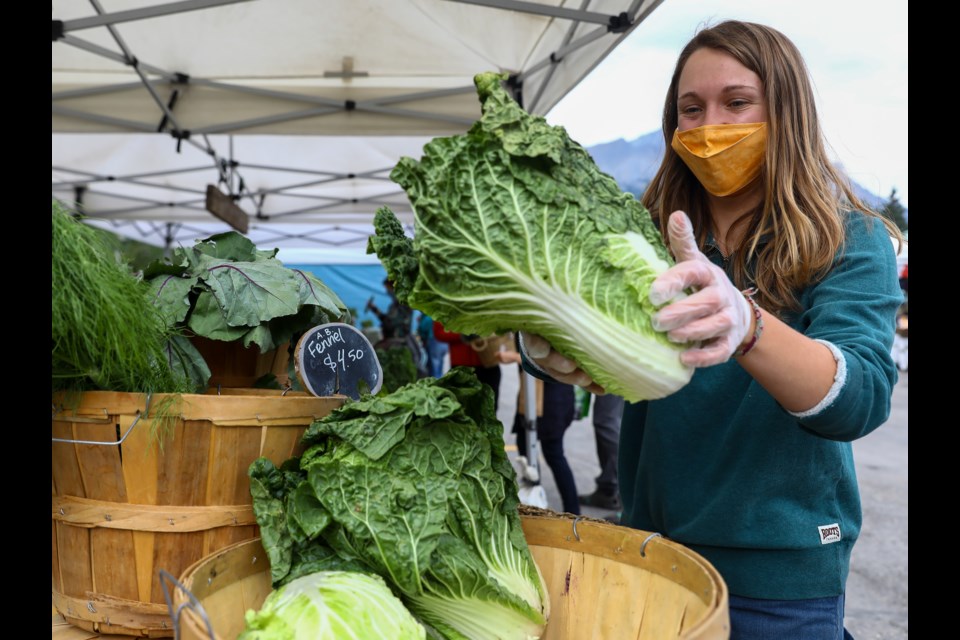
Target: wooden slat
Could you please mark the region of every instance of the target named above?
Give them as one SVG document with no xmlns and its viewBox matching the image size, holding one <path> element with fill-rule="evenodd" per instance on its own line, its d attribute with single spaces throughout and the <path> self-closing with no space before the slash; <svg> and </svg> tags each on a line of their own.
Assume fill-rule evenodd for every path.
<svg viewBox="0 0 960 640">
<path fill-rule="evenodd" d="M 289 360 L 288 343 L 266 353 L 258 354 L 256 361 L 254 375 L 259 378 L 268 373 L 274 373 L 279 383 L 283 385 L 290 380 L 287 371 Z"/>
<path fill-rule="evenodd" d="M 238 392 L 230 395 L 228 403 L 222 399 L 230 391 L 221 389 L 221 396 L 212 393 L 200 394 L 183 394 L 178 396 L 178 411 L 185 421 L 243 421 L 247 424 L 260 424 L 264 420 L 275 420 L 289 418 L 303 419 L 306 425 L 313 419 L 324 416 L 347 400 L 345 396 L 316 397 L 309 394 L 289 394 L 284 396 L 277 390 L 259 390 L 255 393 Z M 55 416 L 59 420 L 69 420 L 69 416 L 75 414 L 102 417 L 108 415 L 134 415 L 145 408 L 146 394 L 93 391 L 83 393 L 75 404 L 63 409 Z M 161 406 L 172 394 L 154 394 L 150 400 L 151 416 L 155 415 L 156 407 Z M 59 406 L 58 402 L 55 394 L 54 405 Z"/>
<path fill-rule="evenodd" d="M 64 612 L 65 619 L 73 624 L 86 628 L 90 625 L 105 633 L 120 633 L 124 630 L 138 630 L 140 635 L 155 637 L 168 637 L 174 634 L 166 605 L 146 603 L 107 596 L 102 594 L 90 594 L 85 598 L 76 598 L 54 594 L 54 604 L 59 611 Z"/>
<path fill-rule="evenodd" d="M 77 527 L 115 529 L 127 531 L 165 532 L 207 531 L 217 527 L 248 527 L 255 523 L 252 505 L 247 504 L 210 506 L 143 505 L 68 497 L 52 498 L 52 519 Z"/>
<path fill-rule="evenodd" d="M 183 427 L 177 431 L 173 438 L 166 440 L 159 461 L 157 504 L 162 505 L 203 506 L 208 478 L 208 467 L 210 440 L 213 427 L 207 420 L 183 421 Z M 172 534 L 157 533 L 155 541 L 154 570 L 164 569 L 173 576 L 179 576 L 189 565 L 203 557 L 203 532 L 187 532 Z M 164 602 L 162 589 L 158 579 L 153 584 L 151 602 Z"/>
<path fill-rule="evenodd" d="M 78 528 L 54 524 L 54 529 L 55 534 L 56 560 L 52 568 L 55 575 L 54 582 L 62 593 L 72 595 L 82 594 L 94 588 L 90 563 L 89 531 Z M 73 493 L 84 497 L 85 492 L 75 449 L 75 445 L 59 442 L 52 442 L 52 461 L 53 485 L 58 493 Z M 52 423 L 52 437 L 71 440 L 76 439 L 71 423 L 55 420 Z"/>
<path fill-rule="evenodd" d="M 208 474 L 213 481 L 207 483 L 206 505 L 236 505 L 252 502 L 247 472 L 250 465 L 259 455 L 261 428 L 256 427 L 236 428 L 225 428 L 215 427 L 211 432 L 211 442 L 208 466 Z M 236 542 L 257 536 L 254 527 L 238 530 L 232 527 L 209 528 L 204 536 L 203 553 L 206 555 Z M 252 517 L 252 505 L 249 511 Z M 255 519 L 247 522 L 255 523 Z"/>
<path fill-rule="evenodd" d="M 151 433 L 153 422 L 150 418 L 142 417 L 131 430 L 122 446 L 124 456 L 123 471 L 129 501 L 134 504 L 147 505 L 155 505 L 157 495 L 158 455 L 159 447 Z M 153 565 L 154 555 L 155 533 L 151 531 L 137 530 L 132 533 L 134 551 L 133 560 L 137 584 L 138 601 L 150 602 L 156 571 Z M 127 429 L 136 417 L 125 415 L 120 417 L 121 433 L 126 433 Z"/>
<path fill-rule="evenodd" d="M 103 636 L 95 632 L 82 629 L 68 622 L 61 617 L 60 620 L 54 620 L 52 630 L 51 640 L 105 640 Z M 120 636 L 113 635 L 108 637 L 112 640 L 116 638 L 120 638 Z M 129 640 L 129 635 L 126 639 Z"/>
<path fill-rule="evenodd" d="M 135 576 L 128 563 L 121 559 L 133 557 L 133 541 L 131 532 L 105 529 L 91 529 L 90 534 L 90 553 L 94 592 L 121 598 L 135 600 L 137 596 L 137 586 Z M 87 498 L 121 503 L 127 500 L 121 464 L 119 446 L 77 444 L 81 472 Z M 79 423 L 75 425 L 76 438 L 80 440 L 116 443 L 118 437 L 116 424 L 112 420 L 110 424 L 102 425 Z"/>
<path fill-rule="evenodd" d="M 304 426 L 274 427 L 262 427 L 262 434 L 260 455 L 269 459 L 278 467 L 284 462 L 291 457 L 302 454 L 302 448 L 300 444 L 300 440 L 308 425 Z"/>
<path fill-rule="evenodd" d="M 60 409 L 54 419 L 61 420 L 71 420 L 71 416 L 87 416 L 103 418 L 113 415 L 133 415 L 145 409 L 147 400 L 147 394 L 109 391 L 86 391 L 77 396 L 61 393 L 53 394 L 53 406 Z M 153 394 L 150 406 L 160 398 L 164 397 L 169 394 Z"/>
</svg>

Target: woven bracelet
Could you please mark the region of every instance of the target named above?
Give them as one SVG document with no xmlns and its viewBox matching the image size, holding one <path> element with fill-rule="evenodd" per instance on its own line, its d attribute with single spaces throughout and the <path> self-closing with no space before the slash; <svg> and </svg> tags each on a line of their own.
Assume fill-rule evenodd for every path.
<svg viewBox="0 0 960 640">
<path fill-rule="evenodd" d="M 756 287 L 751 287 L 741 292 L 744 296 L 752 308 L 756 320 L 754 333 L 749 341 L 744 345 L 738 348 L 733 354 L 734 357 L 739 357 L 745 355 L 755 347 L 763 331 L 763 321 L 760 308 L 753 296 L 757 291 Z"/>
</svg>

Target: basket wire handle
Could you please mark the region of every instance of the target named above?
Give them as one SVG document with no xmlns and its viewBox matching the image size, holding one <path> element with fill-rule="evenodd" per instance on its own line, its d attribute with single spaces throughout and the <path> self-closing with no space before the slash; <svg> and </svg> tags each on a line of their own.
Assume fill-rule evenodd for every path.
<svg viewBox="0 0 960 640">
<path fill-rule="evenodd" d="M 52 438 L 52 442 L 60 442 L 72 444 L 102 445 L 113 446 L 120 446 L 133 429 L 143 415 L 148 415 L 151 396 L 148 392 L 144 410 L 142 412 L 138 409 L 134 420 L 120 439 L 116 441 L 98 441 L 80 440 L 57 438 Z"/>
<path fill-rule="evenodd" d="M 662 534 L 658 533 L 652 533 L 642 542 L 640 549 L 640 556 L 645 558 L 645 549 L 647 545 L 653 538 L 658 537 L 662 537 Z"/>
<path fill-rule="evenodd" d="M 577 531 L 577 522 L 585 518 L 583 517 L 585 516 L 579 515 L 573 520 L 572 525 L 573 533 L 577 541 L 580 542 L 581 540 L 579 533 Z"/>
<path fill-rule="evenodd" d="M 180 640 L 181 635 L 180 624 L 180 616 L 184 608 L 188 608 L 194 610 L 201 618 L 204 622 L 210 640 L 215 640 L 215 635 L 209 617 L 206 613 L 200 601 L 193 595 L 191 591 L 164 569 L 159 569 L 159 577 L 165 600 L 173 623 L 174 634 L 174 640 Z M 189 601 L 182 604 L 174 611 L 172 600 L 167 585 L 167 581 L 171 582 L 185 594 Z"/>
</svg>

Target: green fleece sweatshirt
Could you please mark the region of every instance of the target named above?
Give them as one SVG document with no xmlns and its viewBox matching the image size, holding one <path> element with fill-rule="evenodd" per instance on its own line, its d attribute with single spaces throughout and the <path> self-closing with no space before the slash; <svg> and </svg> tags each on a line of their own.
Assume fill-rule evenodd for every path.
<svg viewBox="0 0 960 640">
<path fill-rule="evenodd" d="M 883 424 L 889 416 L 891 395 L 898 376 L 891 354 L 896 311 L 902 300 L 892 243 L 882 223 L 857 213 L 847 216 L 845 245 L 828 276 L 800 293 L 802 311 L 784 320 L 806 336 L 826 342 L 839 362 L 834 385 L 824 402 L 801 414 L 792 414 L 779 405 L 735 360 L 696 371 L 690 383 L 672 395 L 656 401 L 627 404 L 622 421 L 619 454 L 619 473 L 624 525 L 655 532 L 699 552 L 719 570 L 733 595 L 771 599 L 803 599 L 838 595 L 844 591 L 852 548 L 860 532 L 862 516 L 851 442 Z M 722 266 L 720 255 L 714 250 L 706 255 Z"/>
</svg>

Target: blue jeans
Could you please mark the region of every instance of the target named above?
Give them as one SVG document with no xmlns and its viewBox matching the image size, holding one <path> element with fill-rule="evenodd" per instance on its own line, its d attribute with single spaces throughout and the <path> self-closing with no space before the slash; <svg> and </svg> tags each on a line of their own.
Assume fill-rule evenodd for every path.
<svg viewBox="0 0 960 640">
<path fill-rule="evenodd" d="M 844 595 L 821 598 L 798 600 L 772 600 L 748 598 L 729 595 L 729 608 L 731 627 L 730 640 L 854 640 L 843 626 L 844 612 Z"/>
</svg>

